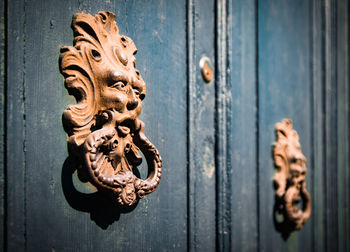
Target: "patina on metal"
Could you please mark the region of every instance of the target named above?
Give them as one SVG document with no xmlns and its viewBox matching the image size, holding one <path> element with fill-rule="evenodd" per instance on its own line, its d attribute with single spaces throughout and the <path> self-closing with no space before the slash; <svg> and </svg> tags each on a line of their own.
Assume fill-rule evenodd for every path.
<svg viewBox="0 0 350 252">
<path fill-rule="evenodd" d="M 277 169 L 274 175 L 274 180 L 276 187 L 275 196 L 276 194 L 276 206 L 278 213 L 283 215 L 284 221 L 283 219 L 284 225 L 290 230 L 300 230 L 310 217 L 311 211 L 311 198 L 306 188 L 306 182 L 305 182 L 307 170 L 306 165 L 306 158 L 302 152 L 298 133 L 293 128 L 292 122 L 289 118 L 284 120 L 276 124 L 275 128 L 277 140 L 274 144 L 273 153 L 274 163 Z M 297 206 L 301 202 L 302 207 Z"/>
<path fill-rule="evenodd" d="M 94 16 L 86 13 L 77 13 L 73 16 L 72 27 L 74 34 L 73 46 L 67 46 L 61 47 L 59 64 L 61 73 L 65 79 L 65 85 L 70 95 L 74 96 L 77 103 L 67 107 L 63 114 L 63 126 L 68 135 L 68 145 L 70 153 L 78 157 L 82 164 L 78 171 L 81 178 L 85 178 L 98 189 L 111 194 L 120 205 L 130 206 L 134 204 L 145 195 L 154 191 L 160 183 L 162 162 L 158 150 L 147 138 L 144 133 L 145 124 L 138 119 L 142 109 L 142 102 L 146 95 L 146 85 L 139 72 L 135 67 L 135 55 L 137 50 L 132 40 L 126 36 L 120 35 L 113 12 L 103 11 Z M 143 180 L 135 176 L 133 169 L 141 164 L 142 160 L 139 151 L 143 153 L 148 165 L 148 178 Z"/>
</svg>

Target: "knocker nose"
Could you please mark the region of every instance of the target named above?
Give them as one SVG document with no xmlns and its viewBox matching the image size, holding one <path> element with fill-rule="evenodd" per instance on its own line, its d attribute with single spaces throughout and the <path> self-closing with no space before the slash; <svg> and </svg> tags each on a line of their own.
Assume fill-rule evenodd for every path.
<svg viewBox="0 0 350 252">
<path fill-rule="evenodd" d="M 136 109 L 139 104 L 139 102 L 136 97 L 135 93 L 132 88 L 130 91 L 130 96 L 127 104 L 127 108 L 128 110 L 132 110 Z"/>
<path fill-rule="evenodd" d="M 129 101 L 127 105 L 127 108 L 128 110 L 132 110 L 136 109 L 137 105 L 138 107 L 138 101 L 136 99 L 132 99 L 134 100 Z"/>
</svg>

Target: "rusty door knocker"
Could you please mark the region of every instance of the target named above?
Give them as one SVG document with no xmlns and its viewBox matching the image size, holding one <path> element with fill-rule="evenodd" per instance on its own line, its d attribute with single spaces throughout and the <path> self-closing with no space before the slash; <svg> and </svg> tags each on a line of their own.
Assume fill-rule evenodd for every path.
<svg viewBox="0 0 350 252">
<path fill-rule="evenodd" d="M 299 136 L 292 126 L 292 121 L 288 119 L 284 119 L 283 121 L 276 124 L 275 127 L 277 140 L 274 144 L 273 152 L 274 162 L 277 169 L 274 176 L 274 180 L 276 187 L 276 204 L 278 213 L 282 214 L 284 219 L 284 223 L 288 225 L 291 230 L 300 230 L 309 218 L 311 213 L 311 198 L 306 188 L 306 184 L 305 180 L 307 171 L 306 165 L 306 157 L 303 155 L 299 141 Z M 299 202 L 302 202 L 302 208 L 298 206 Z"/>
<path fill-rule="evenodd" d="M 131 39 L 120 34 L 113 13 L 104 10 L 95 16 L 85 13 L 77 13 L 73 16 L 72 27 L 74 34 L 73 46 L 67 46 L 61 47 L 59 64 L 61 73 L 65 79 L 65 85 L 70 95 L 74 96 L 77 103 L 67 107 L 63 114 L 63 126 L 68 135 L 68 143 L 69 151 L 80 159 L 82 164 L 78 171 L 80 177 L 85 178 L 98 188 L 111 194 L 117 201 L 121 205 L 131 206 L 145 195 L 154 191 L 160 183 L 162 162 L 159 153 L 155 146 L 148 140 L 144 133 L 144 123 L 138 119 L 142 109 L 141 105 L 146 93 L 146 85 L 135 66 L 136 47 Z M 144 155 L 148 165 L 148 177 L 145 181 L 136 177 L 132 169 L 141 164 L 142 158 L 139 154 L 139 149 Z"/>
</svg>

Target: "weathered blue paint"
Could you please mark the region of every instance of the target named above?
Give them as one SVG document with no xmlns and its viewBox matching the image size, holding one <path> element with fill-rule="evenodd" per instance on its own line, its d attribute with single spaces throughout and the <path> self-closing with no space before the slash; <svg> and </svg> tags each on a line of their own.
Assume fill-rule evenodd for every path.
<svg viewBox="0 0 350 252">
<path fill-rule="evenodd" d="M 4 184 L 5 178 L 5 168 L 4 170 L 5 164 L 5 150 L 6 146 L 5 139 L 5 108 L 6 104 L 5 97 L 6 97 L 5 90 L 5 85 L 6 75 L 5 71 L 6 67 L 5 56 L 6 47 L 5 49 L 6 42 L 5 44 L 6 34 L 5 30 L 6 28 L 5 19 L 6 15 L 5 8 L 5 3 L 3 0 L 0 4 L 0 23 L 1 27 L 0 28 L 1 32 L 0 43 L 0 84 L 1 82 L 0 89 L 0 140 L 0 178 L 0 226 L 2 227 L 0 230 L 0 244 L 1 244 L 0 248 L 4 251 L 5 247 L 4 246 L 5 234 L 6 234 L 3 227 L 5 226 L 5 192 Z"/>
<path fill-rule="evenodd" d="M 216 215 L 215 182 L 216 178 L 215 155 L 215 78 L 211 83 L 207 84 L 203 80 L 199 66 L 199 62 L 202 56 L 207 56 L 213 62 L 215 62 L 215 37 L 214 39 L 215 32 L 214 28 L 215 22 L 214 16 L 215 12 L 215 2 L 211 0 L 205 1 L 189 1 L 188 12 L 188 39 L 189 74 L 188 105 L 188 125 L 189 171 L 188 175 L 189 187 L 188 211 L 189 221 L 189 249 L 192 251 L 215 251 L 216 245 L 216 230 L 215 213 Z"/>
<path fill-rule="evenodd" d="M 256 251 L 258 248 L 258 231 L 259 225 L 258 206 L 259 184 L 257 178 L 257 115 L 257 98 L 256 87 L 257 83 L 256 66 L 256 28 L 256 19 L 257 7 L 255 1 L 247 1 L 235 0 L 231 1 L 229 19 L 232 24 L 229 34 L 229 59 L 230 63 L 229 67 L 230 71 L 229 79 L 230 87 L 228 95 L 232 95 L 231 111 L 230 142 L 230 164 L 229 168 L 232 174 L 231 197 L 231 209 L 232 223 L 231 246 L 233 251 Z"/>
<path fill-rule="evenodd" d="M 7 63 L 6 70 L 7 74 L 6 79 L 6 137 L 6 163 L 5 168 L 7 173 L 5 188 L 7 188 L 5 197 L 6 211 L 6 239 L 7 251 L 20 251 L 25 249 L 25 200 L 25 142 L 25 130 L 24 85 L 25 87 L 24 78 L 25 71 L 24 60 L 24 21 L 25 17 L 24 12 L 24 5 L 22 1 L 13 1 L 10 3 L 17 7 L 14 8 L 7 4 L 7 20 L 6 59 Z"/>
</svg>

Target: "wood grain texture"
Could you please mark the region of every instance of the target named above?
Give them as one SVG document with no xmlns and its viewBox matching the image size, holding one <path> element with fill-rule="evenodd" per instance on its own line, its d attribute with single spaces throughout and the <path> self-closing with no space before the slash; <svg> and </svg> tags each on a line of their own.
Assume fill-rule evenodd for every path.
<svg viewBox="0 0 350 252">
<path fill-rule="evenodd" d="M 232 227 L 231 216 L 231 192 L 232 172 L 230 166 L 230 137 L 231 111 L 230 78 L 227 78 L 228 60 L 228 50 L 230 41 L 227 30 L 229 28 L 230 22 L 229 16 L 230 10 L 228 10 L 229 2 L 225 0 L 216 1 L 216 86 L 215 90 L 216 108 L 216 118 L 215 122 L 216 138 L 216 191 L 216 226 L 217 230 L 216 249 L 218 251 L 230 251 L 232 247 L 231 244 L 231 231 Z"/>
<path fill-rule="evenodd" d="M 313 74 L 314 140 L 315 165 L 314 180 L 314 205 L 319 207 L 319 211 L 314 214 L 314 251 L 349 251 L 349 242 L 347 238 L 349 233 L 349 158 L 349 86 L 348 57 L 349 59 L 348 39 L 349 23 L 348 18 L 349 8 L 348 1 L 313 1 Z"/>
<path fill-rule="evenodd" d="M 312 79 L 312 94 L 313 92 L 312 103 L 313 110 L 312 119 L 313 123 L 312 130 L 312 148 L 314 155 L 309 159 L 312 171 L 309 174 L 312 185 L 310 189 L 313 206 L 317 208 L 317 211 L 313 211 L 310 220 L 313 226 L 313 251 L 326 251 L 325 244 L 325 224 L 324 217 L 326 209 L 325 208 L 325 197 L 324 174 L 325 170 L 324 139 L 324 87 L 324 39 L 323 35 L 324 25 L 324 8 L 323 1 L 315 0 L 311 4 L 312 8 L 310 16 L 311 16 L 312 26 Z"/>
<path fill-rule="evenodd" d="M 216 203 L 215 199 L 216 191 L 215 142 L 215 79 L 212 83 L 206 84 L 203 79 L 198 65 L 202 56 L 207 56 L 215 65 L 214 38 L 215 31 L 214 29 L 215 21 L 214 17 L 215 11 L 214 1 L 209 0 L 207 1 L 191 1 L 188 6 L 189 30 L 189 38 L 188 42 L 189 50 L 189 91 L 188 95 L 189 117 L 188 127 L 189 161 L 189 247 L 190 251 L 215 251 L 216 247 L 216 224 L 215 220 L 216 208 Z"/>
<path fill-rule="evenodd" d="M 325 107 L 325 150 L 325 177 L 324 184 L 326 189 L 325 193 L 325 206 L 326 210 L 325 215 L 325 246 L 327 251 L 338 251 L 339 247 L 339 243 L 337 242 L 339 236 L 338 229 L 338 196 L 337 192 L 338 172 L 338 147 L 337 142 L 338 138 L 337 103 L 338 96 L 337 55 L 337 23 L 336 19 L 338 10 L 337 9 L 337 1 L 325 0 L 325 73 L 325 81 L 324 85 L 325 91 L 324 95 Z"/>
<path fill-rule="evenodd" d="M 6 16 L 5 1 L 1 1 L 0 6 L 0 29 L 1 33 L 0 42 L 0 209 L 0 249 L 5 252 L 5 243 L 6 229 L 5 222 L 6 224 L 5 215 L 5 164 L 6 166 L 5 155 L 6 144 L 5 141 L 5 119 L 6 94 L 5 90 L 6 74 L 6 61 L 5 57 L 6 49 Z"/>
<path fill-rule="evenodd" d="M 338 135 L 337 142 L 338 156 L 337 154 L 338 172 L 337 183 L 338 205 L 338 220 L 339 224 L 338 229 L 338 235 L 339 251 L 350 251 L 350 242 L 348 238 L 350 235 L 350 154 L 350 140 L 349 114 L 350 108 L 349 100 L 350 96 L 349 67 L 349 58 L 350 54 L 349 47 L 349 23 L 350 5 L 349 1 L 338 1 L 337 8 L 338 10 L 336 23 L 337 23 L 337 81 L 338 81 L 337 90 L 338 95 L 337 100 L 337 129 Z"/>
<path fill-rule="evenodd" d="M 258 202 L 257 159 L 257 98 L 256 87 L 257 83 L 256 74 L 256 49 L 256 28 L 256 1 L 248 1 L 232 0 L 228 12 L 229 22 L 227 31 L 229 40 L 228 58 L 229 62 L 228 82 L 230 83 L 230 93 L 232 97 L 231 111 L 230 115 L 231 119 L 229 144 L 230 164 L 228 168 L 232 172 L 231 199 L 232 232 L 231 239 L 232 251 L 258 251 Z"/>
<path fill-rule="evenodd" d="M 7 43 L 7 84 L 6 125 L 6 141 L 7 145 L 6 156 L 6 167 L 7 171 L 6 186 L 8 188 L 6 197 L 7 228 L 7 251 L 22 251 L 26 250 L 26 242 L 25 238 L 26 234 L 25 219 L 26 219 L 25 198 L 26 186 L 25 188 L 26 172 L 25 168 L 26 160 L 25 158 L 26 148 L 25 136 L 26 132 L 26 119 L 24 102 L 25 98 L 25 87 L 27 83 L 25 81 L 25 41 L 26 37 L 24 32 L 25 26 L 25 6 L 23 1 L 8 1 L 7 6 L 7 28 L 8 32 Z"/>
</svg>

